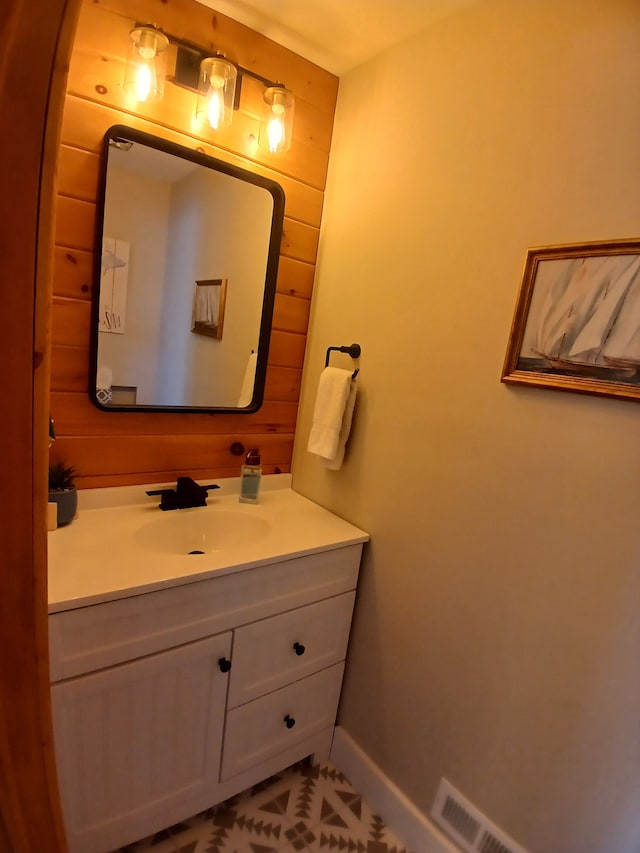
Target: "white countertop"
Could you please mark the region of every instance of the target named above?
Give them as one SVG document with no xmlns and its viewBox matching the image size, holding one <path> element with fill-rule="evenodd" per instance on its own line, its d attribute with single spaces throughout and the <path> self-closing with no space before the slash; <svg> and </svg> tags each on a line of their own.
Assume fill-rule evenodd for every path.
<svg viewBox="0 0 640 853">
<path fill-rule="evenodd" d="M 218 479 L 221 489 L 210 492 L 207 507 L 163 512 L 158 509 L 159 498 L 147 497 L 145 490 L 163 488 L 157 485 L 85 490 L 79 492 L 79 513 L 73 523 L 48 533 L 48 589 L 50 613 L 79 607 L 205 579 L 287 559 L 367 541 L 368 534 L 290 489 L 290 475 L 269 475 L 262 478 L 260 501 L 257 505 L 238 503 L 238 479 Z M 247 515 L 247 529 L 260 531 L 255 535 L 241 535 L 219 549 L 210 548 L 203 554 L 190 555 L 164 549 L 155 531 L 163 532 L 164 520 L 173 525 L 183 522 L 170 520 L 177 516 L 199 527 L 217 512 Z M 238 521 L 237 516 L 222 515 L 223 520 Z"/>
</svg>

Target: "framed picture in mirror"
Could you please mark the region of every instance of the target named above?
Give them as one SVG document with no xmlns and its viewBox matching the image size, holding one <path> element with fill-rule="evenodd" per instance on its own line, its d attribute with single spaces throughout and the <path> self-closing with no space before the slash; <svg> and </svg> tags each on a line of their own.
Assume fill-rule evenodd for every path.
<svg viewBox="0 0 640 853">
<path fill-rule="evenodd" d="M 218 339 L 222 339 L 227 287 L 227 279 L 220 278 L 196 281 L 193 298 L 192 319 L 191 331 L 195 333 Z"/>
<path fill-rule="evenodd" d="M 640 239 L 626 239 L 528 249 L 523 278 L 510 335 L 502 377 L 502 382 L 531 385 L 611 397 L 640 400 Z"/>
</svg>

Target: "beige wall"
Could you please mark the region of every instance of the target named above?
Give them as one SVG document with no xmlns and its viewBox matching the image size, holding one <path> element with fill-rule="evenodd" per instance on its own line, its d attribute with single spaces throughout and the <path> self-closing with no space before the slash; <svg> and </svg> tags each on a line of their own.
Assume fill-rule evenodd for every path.
<svg viewBox="0 0 640 853">
<path fill-rule="evenodd" d="M 444 774 L 531 853 L 636 853 L 640 848 L 640 409 L 636 403 L 501 385 L 500 374 L 527 246 L 638 236 L 640 217 L 640 6 L 633 0 L 487 0 L 428 29 L 393 52 L 350 73 L 341 82 L 294 459 L 294 487 L 370 531 L 372 539 L 364 564 L 340 721 L 348 732 L 424 812 L 428 813 L 439 778 Z M 328 472 L 305 450 L 316 387 L 326 346 L 356 342 L 363 346 L 358 409 L 346 464 L 340 472 Z"/>
</svg>

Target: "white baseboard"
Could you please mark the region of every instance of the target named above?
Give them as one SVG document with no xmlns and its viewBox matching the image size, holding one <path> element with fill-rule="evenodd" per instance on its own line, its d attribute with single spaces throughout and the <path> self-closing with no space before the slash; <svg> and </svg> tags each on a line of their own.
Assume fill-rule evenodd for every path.
<svg viewBox="0 0 640 853">
<path fill-rule="evenodd" d="M 338 726 L 335 730 L 330 759 L 335 765 L 349 780 L 367 803 L 379 814 L 394 833 L 415 853 L 460 853 L 459 849 L 441 833 L 438 829 L 400 790 L 366 754 L 345 731 L 342 727 Z"/>
</svg>

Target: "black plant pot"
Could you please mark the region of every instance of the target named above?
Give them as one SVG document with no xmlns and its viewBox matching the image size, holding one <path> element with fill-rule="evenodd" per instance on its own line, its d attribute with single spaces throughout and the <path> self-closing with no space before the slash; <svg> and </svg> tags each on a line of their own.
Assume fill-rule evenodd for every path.
<svg viewBox="0 0 640 853">
<path fill-rule="evenodd" d="M 62 526 L 71 523 L 77 512 L 78 497 L 76 488 L 64 490 L 50 490 L 48 494 L 48 501 L 57 503 L 57 525 Z"/>
</svg>

